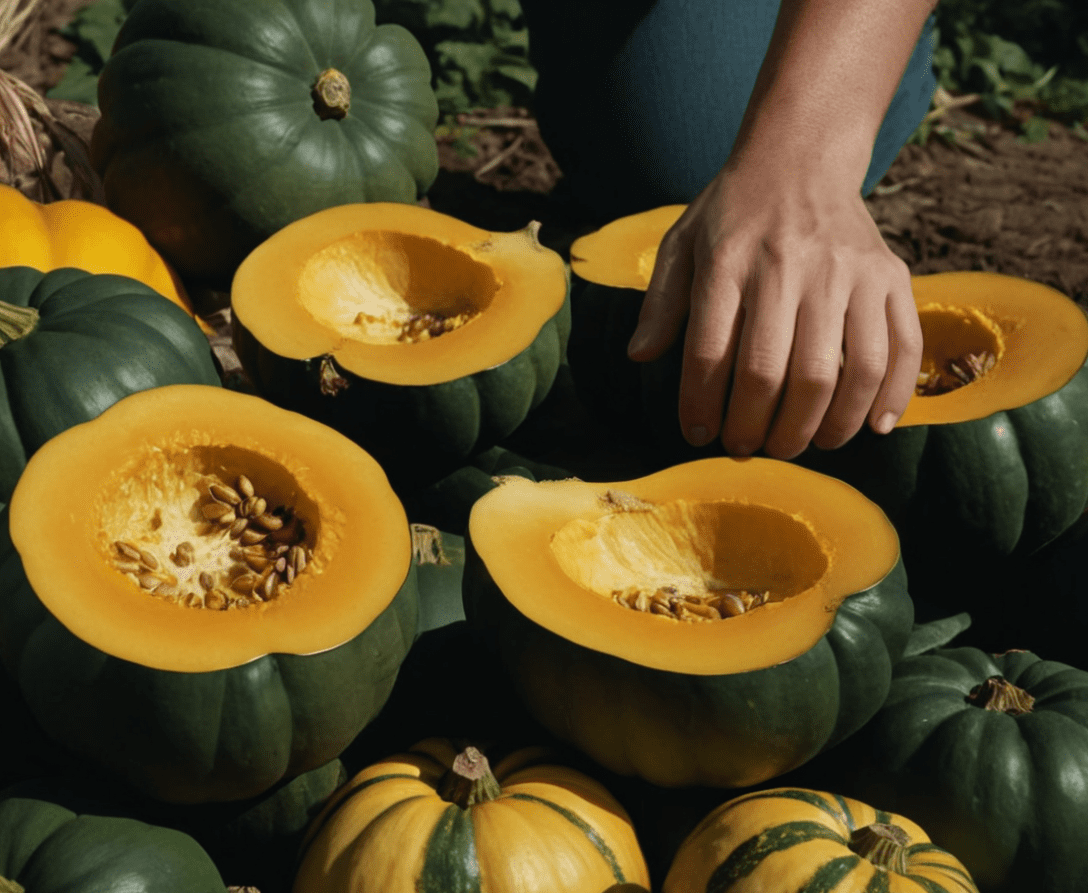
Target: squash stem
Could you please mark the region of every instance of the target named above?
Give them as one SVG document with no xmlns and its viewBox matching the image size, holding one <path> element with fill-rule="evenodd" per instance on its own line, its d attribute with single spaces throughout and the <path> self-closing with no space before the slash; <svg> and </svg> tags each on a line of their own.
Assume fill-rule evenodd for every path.
<svg viewBox="0 0 1088 893">
<path fill-rule="evenodd" d="M 438 793 L 441 798 L 458 806 L 462 809 L 467 809 L 476 804 L 496 799 L 501 793 L 501 787 L 491 770 L 487 759 L 477 748 L 469 746 L 454 759 L 451 769 L 446 772 L 440 783 Z"/>
<path fill-rule="evenodd" d="M 1000 675 L 996 675 L 989 678 L 971 690 L 966 699 L 970 704 L 995 712 L 1001 712 L 1015 716 L 1031 712 L 1035 701 L 1034 697 L 1026 691 L 1013 684 Z"/>
<path fill-rule="evenodd" d="M 0 300 L 0 347 L 8 343 L 26 336 L 36 328 L 40 315 L 36 308 L 14 305 Z M 4 893 L 1 887 L 0 893 Z"/>
<path fill-rule="evenodd" d="M 904 829 L 894 824 L 882 823 L 873 823 L 857 829 L 852 833 L 849 844 L 851 850 L 866 859 L 877 867 L 903 874 L 907 874 L 907 849 L 910 844 L 910 838 Z"/>
<path fill-rule="evenodd" d="M 448 566 L 452 563 L 447 556 L 443 548 L 442 535 L 438 529 L 432 526 L 419 523 L 411 523 L 411 537 L 413 562 L 418 565 L 434 564 L 440 566 Z"/>
<path fill-rule="evenodd" d="M 313 107 L 319 118 L 323 120 L 344 118 L 350 109 L 351 97 L 350 83 L 345 75 L 334 68 L 328 68 L 320 73 L 312 89 Z"/>
<path fill-rule="evenodd" d="M 23 887 L 15 881 L 0 876 L 0 893 L 25 893 L 25 888 Z"/>
</svg>

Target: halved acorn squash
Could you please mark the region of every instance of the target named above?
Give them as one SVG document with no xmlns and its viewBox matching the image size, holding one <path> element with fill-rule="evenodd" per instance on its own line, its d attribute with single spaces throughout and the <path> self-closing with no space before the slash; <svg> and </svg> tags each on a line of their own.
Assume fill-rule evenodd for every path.
<svg viewBox="0 0 1088 893">
<path fill-rule="evenodd" d="M 491 233 L 448 216 L 414 205 L 372 203 L 340 206 L 313 214 L 280 230 L 251 253 L 236 272 L 231 291 L 235 348 L 259 393 L 279 405 L 305 413 L 341 431 L 373 454 L 394 479 L 428 477 L 433 481 L 510 434 L 547 395 L 563 357 L 570 328 L 567 274 L 561 258 L 537 240 L 538 223 L 516 233 Z"/>
<path fill-rule="evenodd" d="M 171 386 L 141 392 L 47 442 L 30 461 L 0 522 L 0 655 L 47 735 L 126 778 L 132 785 L 164 800 L 189 803 L 243 799 L 335 758 L 382 707 L 416 632 L 418 601 L 407 518 L 379 465 L 364 451 L 332 430 L 252 396 L 204 386 Z"/>
<path fill-rule="evenodd" d="M 893 664 L 902 652 L 914 618 L 894 530 L 880 509 L 846 484 L 790 464 L 766 459 L 735 460 L 723 457 L 676 466 L 637 480 L 608 484 L 567 481 L 536 483 L 513 477 L 480 498 L 471 512 L 463 587 L 467 619 L 499 650 L 533 715 L 556 735 L 574 743 L 607 768 L 664 786 L 703 784 L 733 787 L 755 784 L 791 769 L 859 728 L 879 707 L 887 693 Z"/>
<path fill-rule="evenodd" d="M 1031 552 L 1058 536 L 1078 518 L 1088 504 L 1088 326 L 1084 312 L 1061 292 L 1021 278 L 982 272 L 949 272 L 911 278 L 926 343 L 918 389 L 891 435 L 876 435 L 866 427 L 840 450 L 807 450 L 799 463 L 846 480 L 882 506 L 899 529 L 912 574 L 917 563 L 912 552 L 933 546 L 941 529 L 957 548 L 1000 554 Z M 569 353 L 572 372 L 589 403 L 603 410 L 608 403 L 624 407 L 628 426 L 638 416 L 643 429 L 655 436 L 670 461 L 722 452 L 719 441 L 699 451 L 682 441 L 677 414 L 683 339 L 656 361 L 639 365 L 626 358 L 626 344 L 633 332 L 661 239 L 685 207 L 669 206 L 618 220 L 572 244 L 571 268 L 576 281 L 575 326 Z"/>
</svg>

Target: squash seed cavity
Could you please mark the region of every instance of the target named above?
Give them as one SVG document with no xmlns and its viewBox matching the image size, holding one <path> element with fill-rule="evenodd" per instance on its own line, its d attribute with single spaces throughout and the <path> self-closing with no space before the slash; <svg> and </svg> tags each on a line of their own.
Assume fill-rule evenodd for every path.
<svg viewBox="0 0 1088 893">
<path fill-rule="evenodd" d="M 811 588 L 826 572 L 830 563 L 827 550 L 806 521 L 774 508 L 728 501 L 699 502 L 682 500 L 656 504 L 621 491 L 609 490 L 597 502 L 604 513 L 594 519 L 578 518 L 566 523 L 552 536 L 551 550 L 565 573 L 583 587 L 611 600 L 618 606 L 674 620 L 696 622 L 729 619 L 773 601 L 780 601 Z"/>
<path fill-rule="evenodd" d="M 417 343 L 439 337 L 471 322 L 489 306 L 499 286 L 491 268 L 459 250 L 431 238 L 391 232 L 362 231 L 336 241 L 314 254 L 306 263 L 299 278 L 299 300 L 314 319 L 348 339 L 374 344 Z"/>
<path fill-rule="evenodd" d="M 1001 325 L 976 308 L 955 308 L 931 303 L 919 309 L 919 316 L 923 334 L 923 358 L 915 389 L 917 396 L 937 396 L 966 386 L 986 376 L 996 365 L 1004 352 L 1004 337 Z"/>
<path fill-rule="evenodd" d="M 224 465 L 208 461 L 209 450 L 193 450 L 171 455 L 153 448 L 150 457 L 138 471 L 122 476 L 120 491 L 103 506 L 101 526 L 108 560 L 117 571 L 133 580 L 135 590 L 183 607 L 225 610 L 249 607 L 280 598 L 312 561 L 312 537 L 295 506 L 274 494 L 283 492 L 282 480 L 267 491 L 244 473 L 234 473 Z"/>
</svg>

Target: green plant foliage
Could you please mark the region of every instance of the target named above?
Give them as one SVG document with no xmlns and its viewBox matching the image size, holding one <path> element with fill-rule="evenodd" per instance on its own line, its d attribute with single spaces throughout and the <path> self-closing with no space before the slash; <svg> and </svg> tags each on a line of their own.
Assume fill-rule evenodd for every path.
<svg viewBox="0 0 1088 893">
<path fill-rule="evenodd" d="M 528 33 L 518 0 L 375 0 L 378 23 L 394 22 L 406 27 L 423 46 L 432 67 L 432 82 L 443 118 L 474 108 L 529 105 L 537 75 L 528 60 Z"/>
<path fill-rule="evenodd" d="M 938 44 L 932 60 L 940 86 L 952 92 L 980 94 L 985 113 L 998 120 L 1013 120 L 1017 103 L 1031 103 L 1042 115 L 1072 123 L 1088 120 L 1088 6 L 1077 0 L 1025 0 L 1014 5 L 993 0 L 945 0 L 937 6 Z M 1034 142 L 1047 138 L 1047 122 L 1032 117 L 1020 123 L 1024 141 Z M 917 133 L 914 142 L 924 142 L 931 129 L 928 125 Z"/>
<path fill-rule="evenodd" d="M 98 75 L 110 54 L 114 41 L 127 12 L 125 4 L 120 0 L 98 0 L 79 10 L 72 22 L 60 30 L 61 34 L 77 44 L 76 53 L 60 82 L 47 93 L 48 97 L 77 101 L 97 106 L 97 83 Z"/>
</svg>

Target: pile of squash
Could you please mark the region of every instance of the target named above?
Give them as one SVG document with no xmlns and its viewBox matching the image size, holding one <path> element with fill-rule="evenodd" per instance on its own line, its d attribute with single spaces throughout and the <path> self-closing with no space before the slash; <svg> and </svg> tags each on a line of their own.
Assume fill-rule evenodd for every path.
<svg viewBox="0 0 1088 893">
<path fill-rule="evenodd" d="M 0 768 L 0 893 L 120 889 L 204 893 L 256 883 L 263 893 L 486 890 L 493 893 L 896 890 L 1079 893 L 1088 888 L 1088 670 L 1081 548 L 1088 533 L 1088 321 L 1067 297 L 1030 282 L 974 272 L 915 278 L 929 376 L 969 351 L 994 358 L 974 381 L 938 394 L 921 389 L 892 435 L 860 434 L 842 449 L 786 462 L 687 449 L 675 418 L 679 354 L 638 366 L 625 353 L 661 237 L 683 209 L 673 206 L 619 220 L 575 242 L 567 260 L 541 243 L 537 222 L 511 233 L 490 232 L 417 204 L 436 174 L 435 103 L 423 52 L 404 28 L 376 25 L 370 0 L 337 3 L 140 0 L 126 21 L 100 83 L 102 117 L 92 147 L 110 209 L 71 200 L 41 207 L 0 185 L 0 702 L 9 757 Z M 555 460 L 556 417 L 587 412 L 630 444 L 640 473 L 583 480 Z M 233 343 L 247 389 L 229 389 L 189 294 L 229 289 Z"/>
</svg>

